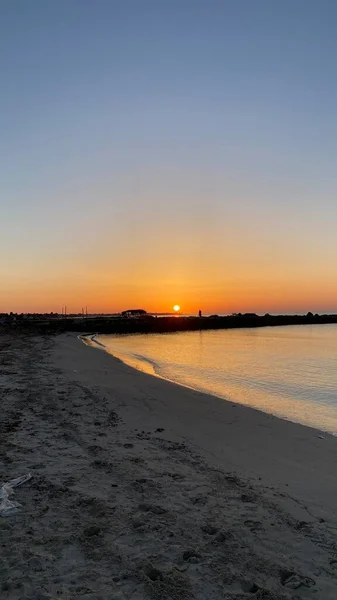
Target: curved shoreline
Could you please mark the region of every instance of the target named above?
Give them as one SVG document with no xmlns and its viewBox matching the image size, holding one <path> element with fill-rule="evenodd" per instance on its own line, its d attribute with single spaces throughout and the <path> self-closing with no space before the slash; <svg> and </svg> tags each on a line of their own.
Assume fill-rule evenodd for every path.
<svg viewBox="0 0 337 600">
<path fill-rule="evenodd" d="M 334 466 L 337 453 L 337 439 L 329 433 L 321 434 L 320 430 L 277 417 L 254 408 L 224 400 L 212 395 L 193 390 L 162 378 L 154 377 L 128 366 L 119 359 L 106 352 L 92 352 L 93 347 L 84 344 L 78 345 L 78 340 L 74 339 L 70 374 L 101 387 L 104 393 L 111 389 L 117 402 L 119 397 L 125 397 L 128 415 L 136 418 L 145 411 L 145 423 L 136 427 L 146 430 L 152 422 L 163 425 L 206 451 L 208 456 L 217 461 L 226 462 L 228 468 L 238 468 L 258 478 L 267 476 L 272 481 L 293 487 L 293 491 L 304 488 L 308 499 L 312 492 L 316 498 L 324 490 L 324 499 L 334 506 L 337 493 L 337 483 Z M 330 492 L 325 494 L 328 476 L 331 488 Z M 63 338 L 71 340 L 70 334 L 59 337 L 61 343 Z M 73 367 L 76 363 L 79 375 L 73 373 Z"/>
<path fill-rule="evenodd" d="M 86 345 L 98 350 L 102 350 L 107 354 L 127 366 L 137 371 L 171 383 L 197 392 L 209 394 L 217 398 L 222 400 L 223 398 L 191 386 L 179 382 L 159 374 L 155 369 L 154 365 L 143 357 L 138 357 L 142 365 L 147 364 L 150 368 L 148 369 L 139 367 L 136 358 L 134 361 L 128 356 L 118 353 L 112 352 L 103 344 L 96 339 L 99 334 L 95 333 L 96 334 L 80 335 L 77 337 Z M 91 343 L 86 343 L 86 338 L 89 338 Z"/>
<path fill-rule="evenodd" d="M 175 379 L 159 374 L 156 370 L 154 365 L 148 360 L 141 356 L 133 358 L 126 354 L 109 350 L 109 348 L 96 339 L 101 334 L 96 334 L 80 335 L 77 337 L 85 344 L 93 349 L 102 350 L 108 355 L 119 361 L 123 364 L 139 372 L 173 384 L 185 389 L 212 397 L 223 402 L 232 403 L 236 405 L 245 407 L 252 410 L 255 410 L 283 421 L 299 425 L 303 427 L 308 427 L 315 430 L 320 434 L 329 435 L 336 438 L 337 432 L 332 428 L 328 429 L 317 425 L 314 423 L 307 422 L 289 417 L 285 414 L 280 414 L 264 409 L 257 405 L 245 403 L 226 395 L 218 395 L 211 390 L 204 387 L 193 386 Z M 88 338 L 91 341 L 87 342 Z"/>
</svg>

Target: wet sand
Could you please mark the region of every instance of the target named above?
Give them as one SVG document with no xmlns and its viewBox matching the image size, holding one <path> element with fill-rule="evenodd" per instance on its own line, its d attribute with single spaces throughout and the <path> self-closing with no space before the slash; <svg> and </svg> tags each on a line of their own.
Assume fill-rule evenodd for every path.
<svg viewBox="0 0 337 600">
<path fill-rule="evenodd" d="M 337 494 L 337 438 L 193 391 L 131 369 L 103 352 L 84 345 L 72 333 L 53 337 L 30 337 L 17 334 L 0 336 L 0 483 L 30 472 L 33 478 L 15 490 L 14 498 L 22 505 L 17 513 L 0 519 L 0 599 L 46 600 L 51 598 L 96 600 L 129 599 L 213 600 L 254 598 L 268 600 L 311 598 L 326 600 L 337 597 L 337 519 L 335 513 Z"/>
</svg>

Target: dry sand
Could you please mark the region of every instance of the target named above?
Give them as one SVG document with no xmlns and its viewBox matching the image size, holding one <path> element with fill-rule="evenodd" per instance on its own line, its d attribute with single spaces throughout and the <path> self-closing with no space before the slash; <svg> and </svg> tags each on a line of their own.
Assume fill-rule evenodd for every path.
<svg viewBox="0 0 337 600">
<path fill-rule="evenodd" d="M 15 491 L 15 499 L 23 505 L 15 515 L 0 518 L 0 599 L 46 600 L 50 598 L 96 600 L 132 600 L 317 599 L 337 599 L 337 522 L 335 509 L 337 497 L 337 438 L 190 390 L 135 371 L 101 351 L 85 346 L 74 335 L 29 338 L 20 335 L 2 336 L 0 342 L 0 482 L 31 472 L 33 478 Z"/>
</svg>

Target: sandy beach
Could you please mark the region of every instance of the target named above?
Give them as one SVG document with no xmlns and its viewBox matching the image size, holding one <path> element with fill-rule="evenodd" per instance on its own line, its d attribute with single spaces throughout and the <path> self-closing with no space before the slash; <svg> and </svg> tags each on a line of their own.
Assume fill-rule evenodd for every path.
<svg viewBox="0 0 337 600">
<path fill-rule="evenodd" d="M 234 600 L 337 599 L 337 476 L 337 439 L 325 433 L 193 391 L 131 369 L 104 352 L 85 345 L 73 334 L 35 337 L 3 333 L 0 339 L 1 418 L 0 423 L 0 484 L 30 472 L 32 478 L 16 489 L 13 498 L 21 505 L 15 514 L 0 517 L 0 598 L 6 600 L 84 599 L 89 600 Z"/>
</svg>

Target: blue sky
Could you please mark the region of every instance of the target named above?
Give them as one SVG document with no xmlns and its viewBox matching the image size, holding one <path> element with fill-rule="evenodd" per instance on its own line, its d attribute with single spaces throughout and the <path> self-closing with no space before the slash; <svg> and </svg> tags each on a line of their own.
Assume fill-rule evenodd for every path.
<svg viewBox="0 0 337 600">
<path fill-rule="evenodd" d="M 337 148 L 336 5 L 333 1 L 174 1 L 2 0 L 0 8 L 0 149 L 1 169 L 0 274 L 5 287 L 0 294 L 0 309 L 57 309 L 66 294 L 75 311 L 80 298 L 87 297 L 95 309 L 121 309 L 127 300 L 146 300 L 151 290 L 161 307 L 170 301 L 190 302 L 188 296 L 204 285 L 197 299 L 214 307 L 240 309 L 262 307 L 259 290 L 263 289 L 266 301 L 280 308 L 335 309 L 337 288 L 333 280 L 337 253 L 335 226 L 337 214 L 335 157 Z M 162 263 L 168 264 L 169 277 L 159 271 Z M 214 287 L 213 301 L 205 291 Z"/>
</svg>

